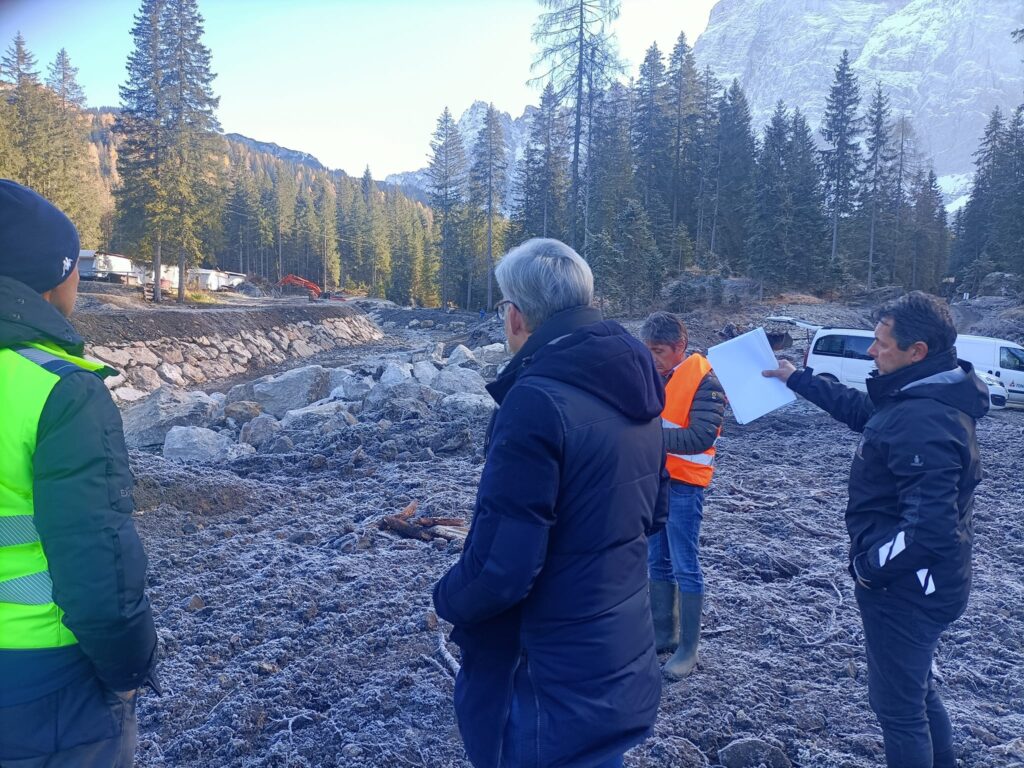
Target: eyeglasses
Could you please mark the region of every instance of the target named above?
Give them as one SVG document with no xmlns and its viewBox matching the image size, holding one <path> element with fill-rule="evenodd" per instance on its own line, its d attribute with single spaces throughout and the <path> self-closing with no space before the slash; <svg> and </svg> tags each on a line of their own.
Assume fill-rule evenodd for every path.
<svg viewBox="0 0 1024 768">
<path fill-rule="evenodd" d="M 502 299 L 495 306 L 495 311 L 499 319 L 503 322 L 507 315 L 509 307 L 514 306 L 513 302 L 507 299 Z"/>
</svg>

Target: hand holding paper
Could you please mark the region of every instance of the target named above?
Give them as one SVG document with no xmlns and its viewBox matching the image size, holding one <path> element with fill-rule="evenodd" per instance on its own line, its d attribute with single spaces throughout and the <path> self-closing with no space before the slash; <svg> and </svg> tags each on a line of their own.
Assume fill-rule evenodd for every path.
<svg viewBox="0 0 1024 768">
<path fill-rule="evenodd" d="M 776 361 L 763 327 L 752 331 L 710 348 L 707 357 L 724 389 L 737 421 L 741 424 L 745 424 L 796 399 L 795 394 L 786 387 L 782 375 L 761 374 L 765 371 L 784 371 L 787 364 Z"/>
</svg>

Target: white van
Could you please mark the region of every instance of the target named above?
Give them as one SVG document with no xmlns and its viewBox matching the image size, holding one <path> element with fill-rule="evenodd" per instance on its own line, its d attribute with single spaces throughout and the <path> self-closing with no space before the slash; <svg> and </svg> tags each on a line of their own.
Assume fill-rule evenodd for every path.
<svg viewBox="0 0 1024 768">
<path fill-rule="evenodd" d="M 1009 404 L 1024 407 L 1024 347 L 1013 342 L 1001 339 L 968 335 L 958 335 L 956 342 L 956 349 L 959 358 L 972 362 L 980 374 L 986 373 L 996 377 L 1006 387 Z"/>
<path fill-rule="evenodd" d="M 813 368 L 815 373 L 861 390 L 866 391 L 866 380 L 876 365 L 867 352 L 874 339 L 874 330 L 836 328 L 818 328 L 806 350 L 804 365 Z M 978 374 L 989 387 L 992 407 L 999 408 L 1009 404 L 1024 406 L 1024 348 L 1012 342 L 985 337 L 958 335 L 956 345 L 958 358 L 972 362 Z"/>
</svg>

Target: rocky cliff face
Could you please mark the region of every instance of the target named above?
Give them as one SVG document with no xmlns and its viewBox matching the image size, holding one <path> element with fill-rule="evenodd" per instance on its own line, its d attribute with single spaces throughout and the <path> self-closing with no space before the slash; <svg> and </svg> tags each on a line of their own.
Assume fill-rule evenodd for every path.
<svg viewBox="0 0 1024 768">
<path fill-rule="evenodd" d="M 782 98 L 790 107 L 798 105 L 814 125 L 820 119 L 836 63 L 844 49 L 848 49 L 865 104 L 877 81 L 890 93 L 894 117 L 907 113 L 917 129 L 923 151 L 932 158 L 939 175 L 962 173 L 972 168 L 972 158 L 990 111 L 997 105 L 1007 112 L 1024 100 L 1024 46 L 1013 45 L 1010 30 L 1024 26 L 1024 3 L 1019 0 L 720 0 L 711 12 L 709 26 L 694 45 L 699 65 L 711 67 L 724 85 L 737 77 L 747 93 L 757 129 L 766 123 L 776 102 Z"/>
</svg>

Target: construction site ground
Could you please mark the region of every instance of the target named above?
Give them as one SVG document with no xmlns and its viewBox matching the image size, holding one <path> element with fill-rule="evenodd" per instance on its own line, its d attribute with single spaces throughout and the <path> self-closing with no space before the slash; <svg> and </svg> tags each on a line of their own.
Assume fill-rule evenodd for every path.
<svg viewBox="0 0 1024 768">
<path fill-rule="evenodd" d="M 158 627 L 164 695 L 141 697 L 138 764 L 145 766 L 467 766 L 451 706 L 457 648 L 446 641 L 448 627 L 431 612 L 431 586 L 459 556 L 459 542 L 411 540 L 380 529 L 378 522 L 417 500 L 420 514 L 471 520 L 486 420 L 395 422 L 362 416 L 358 424 L 336 434 L 296 434 L 294 452 L 254 454 L 217 466 L 177 464 L 152 453 L 133 453 L 139 528 L 149 554 L 149 589 Z M 847 538 L 843 522 L 848 470 L 858 437 L 806 402 L 797 402 L 743 427 L 729 417 L 719 445 L 718 471 L 707 497 L 701 542 L 707 592 L 700 668 L 687 680 L 665 684 L 655 735 L 626 755 L 626 766 L 716 766 L 728 744 L 750 738 L 763 765 L 808 768 L 867 768 L 883 764 L 880 732 L 867 703 L 862 631 L 846 566 Z M 975 501 L 975 579 L 970 607 L 942 638 L 937 661 L 941 692 L 951 715 L 963 768 L 996 768 L 1024 764 L 1024 532 L 1024 486 L 1020 480 L 1024 411 L 1007 409 L 985 417 L 977 425 L 985 473 Z M 448 313 L 379 304 L 371 310 L 389 335 L 381 346 L 339 349 L 332 362 L 373 367 L 383 353 L 439 342 L 494 338 L 498 323 L 466 313 L 465 330 L 436 330 L 408 323 Z M 702 348 L 771 314 L 801 315 L 827 325 L 867 324 L 867 308 L 809 302 L 690 312 L 691 345 Z M 1001 319 L 1012 307 L 971 307 L 970 325 L 1013 330 Z M 149 311 L 95 307 L 87 330 L 99 332 L 104 316 Z M 249 312 L 327 311 L 306 304 L 269 307 L 263 301 Z M 799 340 L 783 355 L 802 357 Z"/>
</svg>

